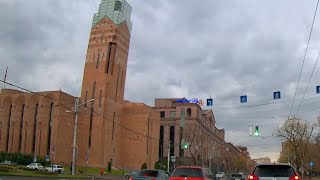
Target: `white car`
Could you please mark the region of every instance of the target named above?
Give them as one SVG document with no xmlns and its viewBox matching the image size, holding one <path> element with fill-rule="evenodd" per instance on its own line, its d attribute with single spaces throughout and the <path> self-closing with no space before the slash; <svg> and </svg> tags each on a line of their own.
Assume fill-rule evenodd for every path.
<svg viewBox="0 0 320 180">
<path fill-rule="evenodd" d="M 216 174 L 216 178 L 224 178 L 225 177 L 225 173 L 223 172 L 219 172 Z"/>
<path fill-rule="evenodd" d="M 65 171 L 65 169 L 60 165 L 51 165 L 53 166 L 46 167 L 45 170 L 49 172 L 56 172 L 61 173 Z"/>
<path fill-rule="evenodd" d="M 39 163 L 32 163 L 28 165 L 27 164 L 26 168 L 32 170 L 43 170 L 43 166 Z"/>
</svg>

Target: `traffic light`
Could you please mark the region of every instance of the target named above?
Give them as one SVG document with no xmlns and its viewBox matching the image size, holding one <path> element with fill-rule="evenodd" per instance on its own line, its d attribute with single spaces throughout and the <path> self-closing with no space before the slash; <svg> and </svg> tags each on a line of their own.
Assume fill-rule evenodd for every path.
<svg viewBox="0 0 320 180">
<path fill-rule="evenodd" d="M 255 126 L 255 131 L 254 135 L 257 136 L 259 136 L 260 135 L 259 126 Z"/>
<path fill-rule="evenodd" d="M 188 143 L 184 144 L 183 145 L 183 149 L 188 149 L 189 145 Z"/>
</svg>

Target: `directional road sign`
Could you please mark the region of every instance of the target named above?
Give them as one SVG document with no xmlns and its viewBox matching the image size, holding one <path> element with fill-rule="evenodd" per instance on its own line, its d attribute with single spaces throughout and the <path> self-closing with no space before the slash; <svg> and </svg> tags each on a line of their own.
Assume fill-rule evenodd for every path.
<svg viewBox="0 0 320 180">
<path fill-rule="evenodd" d="M 278 92 L 273 92 L 273 95 L 274 99 L 281 99 L 281 95 L 280 91 L 276 91 Z"/>
<path fill-rule="evenodd" d="M 247 101 L 247 96 L 245 95 L 241 96 L 240 97 L 240 102 L 242 103 L 246 103 Z"/>
<path fill-rule="evenodd" d="M 211 99 L 207 99 L 207 106 L 213 106 L 213 99 L 209 98 Z"/>
<path fill-rule="evenodd" d="M 316 86 L 316 93 L 320 93 L 320 86 Z"/>
</svg>

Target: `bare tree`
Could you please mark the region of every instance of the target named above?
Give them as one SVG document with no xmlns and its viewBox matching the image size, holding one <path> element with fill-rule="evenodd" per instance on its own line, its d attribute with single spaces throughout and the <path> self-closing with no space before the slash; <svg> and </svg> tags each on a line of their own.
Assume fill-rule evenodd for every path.
<svg viewBox="0 0 320 180">
<path fill-rule="evenodd" d="M 190 144 L 189 145 L 188 150 L 189 151 L 194 164 L 195 165 L 197 164 L 201 150 L 201 142 L 200 131 L 199 127 L 190 125 L 188 128 L 188 129 L 185 134 L 185 138 L 184 136 L 186 143 Z"/>
<path fill-rule="evenodd" d="M 276 135 L 279 137 L 284 138 L 292 150 L 293 162 L 297 169 L 298 170 L 305 164 L 307 156 L 306 156 L 308 152 L 313 130 L 314 130 L 314 126 L 309 123 L 296 118 L 292 119 L 288 119 L 279 129 L 277 129 Z"/>
</svg>

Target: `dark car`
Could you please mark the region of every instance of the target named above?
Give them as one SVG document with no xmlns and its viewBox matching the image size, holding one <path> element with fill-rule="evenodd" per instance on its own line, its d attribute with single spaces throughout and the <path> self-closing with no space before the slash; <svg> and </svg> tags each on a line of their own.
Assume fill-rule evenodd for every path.
<svg viewBox="0 0 320 180">
<path fill-rule="evenodd" d="M 245 179 L 242 174 L 236 173 L 232 173 L 230 176 L 230 180 L 245 180 Z"/>
<path fill-rule="evenodd" d="M 141 170 L 137 175 L 133 175 L 128 179 L 131 180 L 169 180 L 170 174 L 168 172 L 161 170 Z"/>
<path fill-rule="evenodd" d="M 291 165 L 282 163 L 276 163 L 272 164 L 261 164 L 257 165 L 252 173 L 248 177 L 249 180 L 294 180 L 300 180 L 300 179 L 299 175 Z"/>
<path fill-rule="evenodd" d="M 193 180 L 212 180 L 214 179 L 213 175 L 214 176 L 207 168 L 203 168 L 198 166 L 182 166 L 175 168 L 170 178 L 170 180 L 184 180 L 188 179 Z"/>
</svg>

